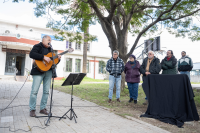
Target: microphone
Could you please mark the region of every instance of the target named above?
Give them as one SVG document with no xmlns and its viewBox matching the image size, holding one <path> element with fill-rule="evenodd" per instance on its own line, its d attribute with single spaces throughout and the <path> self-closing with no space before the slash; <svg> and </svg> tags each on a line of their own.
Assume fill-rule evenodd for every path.
<svg viewBox="0 0 200 133">
<path fill-rule="evenodd" d="M 51 43 L 48 43 L 49 46 L 52 47 Z"/>
<path fill-rule="evenodd" d="M 48 43 L 49 47 L 50 45 L 51 51 L 52 52 L 53 52 L 53 48 L 51 44 L 52 43 Z"/>
</svg>

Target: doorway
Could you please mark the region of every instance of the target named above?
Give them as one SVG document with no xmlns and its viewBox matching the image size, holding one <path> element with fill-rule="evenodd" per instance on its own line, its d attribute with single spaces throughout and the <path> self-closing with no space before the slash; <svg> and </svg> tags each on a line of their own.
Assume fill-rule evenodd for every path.
<svg viewBox="0 0 200 133">
<path fill-rule="evenodd" d="M 7 52 L 6 55 L 6 60 L 5 71 L 5 75 L 15 75 L 15 68 L 17 68 L 18 72 L 17 71 L 16 75 L 23 76 L 24 76 L 25 62 L 25 54 L 13 53 L 11 53 Z"/>
<path fill-rule="evenodd" d="M 20 56 L 16 56 L 16 67 L 18 71 L 19 72 L 15 74 L 18 75 L 22 75 L 23 77 L 24 73 L 24 67 L 25 61 L 25 57 Z"/>
</svg>

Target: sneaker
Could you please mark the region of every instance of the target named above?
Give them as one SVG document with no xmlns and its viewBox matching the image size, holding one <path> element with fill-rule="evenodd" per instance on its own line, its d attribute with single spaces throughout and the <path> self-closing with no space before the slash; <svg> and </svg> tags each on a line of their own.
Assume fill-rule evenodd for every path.
<svg viewBox="0 0 200 133">
<path fill-rule="evenodd" d="M 130 98 L 129 102 L 130 104 L 133 100 L 134 99 Z"/>
<path fill-rule="evenodd" d="M 137 104 L 137 100 L 134 100 L 134 104 Z"/>
</svg>

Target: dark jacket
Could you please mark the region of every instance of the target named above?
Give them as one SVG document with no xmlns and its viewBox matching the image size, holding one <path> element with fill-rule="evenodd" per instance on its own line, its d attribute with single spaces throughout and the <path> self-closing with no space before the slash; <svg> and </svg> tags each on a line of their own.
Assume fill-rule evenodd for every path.
<svg viewBox="0 0 200 133">
<path fill-rule="evenodd" d="M 154 58 L 151 63 L 149 67 L 149 72 L 152 74 L 159 74 L 159 73 L 161 70 L 160 60 L 154 56 Z M 143 61 L 143 62 L 140 68 L 140 73 L 144 75 L 142 76 L 146 76 L 145 71 L 146 73 L 146 69 L 148 57 L 146 57 Z"/>
<path fill-rule="evenodd" d="M 39 44 L 34 45 L 29 55 L 30 57 L 31 58 L 37 60 L 43 60 L 45 54 L 46 56 L 50 51 L 51 53 L 51 48 L 50 47 L 48 48 L 44 47 L 41 41 Z M 37 69 L 38 68 L 34 66 L 34 63 L 32 66 L 31 75 L 40 75 L 44 73 L 42 72 L 41 72 Z"/>
<path fill-rule="evenodd" d="M 162 74 L 177 74 L 176 68 L 177 60 L 175 57 L 176 56 L 172 56 L 169 60 L 168 62 L 167 57 L 166 57 L 162 60 L 161 64 L 162 70 L 163 68 Z"/>
<path fill-rule="evenodd" d="M 106 69 L 112 76 L 112 74 L 116 74 L 121 75 L 121 74 L 124 70 L 124 63 L 122 59 L 118 57 L 115 61 L 113 58 L 113 57 L 107 61 Z"/>
<path fill-rule="evenodd" d="M 187 56 L 184 56 L 186 57 L 181 57 L 183 58 L 179 59 L 178 64 L 178 71 L 191 71 L 193 67 L 193 63 L 191 58 Z"/>
<path fill-rule="evenodd" d="M 133 83 L 139 83 L 140 81 L 140 70 L 139 72 L 140 67 L 140 63 L 137 61 L 136 60 L 136 65 L 133 69 L 130 63 L 130 61 L 126 63 L 124 73 L 126 74 L 125 78 L 126 82 Z"/>
</svg>

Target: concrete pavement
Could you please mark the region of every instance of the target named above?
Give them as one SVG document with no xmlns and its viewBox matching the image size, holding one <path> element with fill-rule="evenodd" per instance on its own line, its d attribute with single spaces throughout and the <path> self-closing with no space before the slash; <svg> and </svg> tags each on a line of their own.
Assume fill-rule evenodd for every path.
<svg viewBox="0 0 200 133">
<path fill-rule="evenodd" d="M 31 82 L 27 82 L 17 97 L 7 110 L 3 111 L 0 115 L 0 127 L 6 127 L 10 126 L 12 130 L 16 130 L 21 129 L 28 130 L 32 128 L 30 127 L 37 126 L 41 128 L 35 127 L 29 132 L 36 133 L 123 133 L 169 133 L 169 132 L 155 126 L 149 124 L 137 119 L 132 119 L 130 120 L 117 115 L 109 111 L 109 109 L 99 106 L 94 103 L 75 97 L 73 103 L 74 109 L 78 117 L 77 120 L 78 124 L 73 121 L 75 120 L 63 119 L 60 121 L 56 118 L 52 118 L 48 127 L 44 125 L 46 118 L 35 118 L 29 117 L 29 109 L 28 105 L 29 101 L 29 97 L 31 89 Z M 24 82 L 19 82 L 8 80 L 0 80 L 0 110 L 6 107 L 14 97 Z M 70 95 L 65 93 L 54 90 L 53 101 L 54 105 L 52 109 L 53 115 L 62 116 L 70 107 Z M 38 92 L 37 105 L 39 105 L 41 99 L 42 93 L 42 86 Z M 0 133 L 8 133 L 10 129 L 6 128 L 0 128 Z M 41 115 L 37 112 L 39 112 L 39 106 L 37 106 L 36 111 L 36 115 Z M 20 130 L 16 132 L 22 133 L 20 132 L 24 132 Z M 49 106 L 49 100 L 48 103 Z"/>
</svg>

